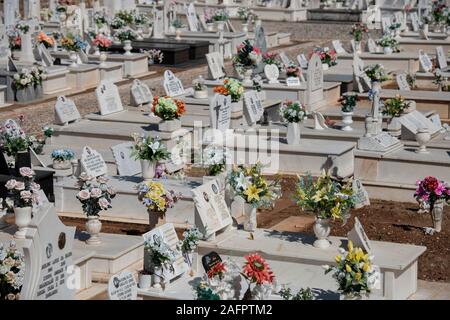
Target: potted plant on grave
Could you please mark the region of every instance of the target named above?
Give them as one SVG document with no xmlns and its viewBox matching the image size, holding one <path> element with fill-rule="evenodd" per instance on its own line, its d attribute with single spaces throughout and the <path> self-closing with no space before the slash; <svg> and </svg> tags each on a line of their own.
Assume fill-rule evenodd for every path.
<svg viewBox="0 0 450 320">
<path fill-rule="evenodd" d="M 123 21 L 125 25 L 126 26 L 130 27 L 133 26 L 135 21 L 134 20 L 135 14 L 134 16 L 134 11 L 130 10 L 119 10 L 115 15 L 115 17 Z"/>
<path fill-rule="evenodd" d="M 108 37 L 98 33 L 92 41 L 92 42 L 94 46 L 95 44 L 96 48 L 94 55 L 98 55 L 99 57 L 100 63 L 99 67 L 105 67 L 107 58 L 106 52 L 108 49 L 112 44 L 112 40 Z"/>
<path fill-rule="evenodd" d="M 237 110 L 242 109 L 243 106 L 242 101 L 242 97 L 244 93 L 244 88 L 239 80 L 232 78 L 227 78 L 223 80 L 223 85 L 214 87 L 213 91 L 220 94 L 225 96 L 229 95 L 231 96 L 232 106 L 232 110 Z"/>
<path fill-rule="evenodd" d="M 448 12 L 448 9 L 445 1 L 439 0 L 432 2 L 432 8 L 431 13 L 435 26 L 435 32 L 442 32 L 442 27 L 446 24 Z"/>
<path fill-rule="evenodd" d="M 387 99 L 384 103 L 384 107 L 382 111 L 382 114 L 389 117 L 388 123 L 388 127 L 394 118 L 400 117 L 403 114 L 408 110 L 410 106 L 410 102 L 405 101 L 404 97 L 398 94 L 393 98 L 389 99 Z"/>
<path fill-rule="evenodd" d="M 341 294 L 342 300 L 359 300 L 369 296 L 374 287 L 378 277 L 378 273 L 372 264 L 373 257 L 363 251 L 361 248 L 353 247 L 352 241 L 348 240 L 348 251 L 341 248 L 339 249 L 340 254 L 335 257 L 336 266 L 331 266 L 325 265 L 325 274 L 332 273 L 338 284 L 338 290 Z"/>
<path fill-rule="evenodd" d="M 183 28 L 185 27 L 181 21 L 182 20 L 176 19 L 172 21 L 171 25 L 175 30 L 175 39 L 177 40 L 181 40 L 181 33 Z"/>
<path fill-rule="evenodd" d="M 25 266 L 24 257 L 21 251 L 17 249 L 15 242 L 11 241 L 7 247 L 0 243 L 0 300 L 19 300 L 25 274 Z"/>
<path fill-rule="evenodd" d="M 82 172 L 79 177 L 78 180 L 79 191 L 76 197 L 82 205 L 82 208 L 88 219 L 85 225 L 87 233 L 91 236 L 85 241 L 89 245 L 97 245 L 101 243 L 99 235 L 102 225 L 99 219 L 99 213 L 104 210 L 107 210 L 112 207 L 111 203 L 113 198 L 116 196 L 116 191 L 107 184 L 108 178 L 104 176 L 94 177 Z"/>
<path fill-rule="evenodd" d="M 355 23 L 352 27 L 352 31 L 350 33 L 353 37 L 355 44 L 356 54 L 361 54 L 362 53 L 362 49 L 361 42 L 364 34 L 369 32 L 367 25 L 357 22 L 359 23 Z"/>
<path fill-rule="evenodd" d="M 114 32 L 120 29 L 125 27 L 126 25 L 125 21 L 124 21 L 117 16 L 113 18 L 110 23 L 110 27 L 112 28 Z"/>
<path fill-rule="evenodd" d="M 291 145 L 300 145 L 300 123 L 304 121 L 307 118 L 308 114 L 304 106 L 298 101 L 294 102 L 289 100 L 284 102 L 281 106 L 279 110 L 280 115 L 284 122 L 287 122 L 287 133 L 286 135 L 287 143 Z"/>
<path fill-rule="evenodd" d="M 156 165 L 161 161 L 165 160 L 169 158 L 169 153 L 164 145 L 161 141 L 159 137 L 154 138 L 149 136 L 140 135 L 136 133 L 132 135 L 134 142 L 132 147 L 131 155 L 135 160 L 139 160 L 141 164 L 142 171 L 142 175 L 145 180 L 150 180 L 154 178 Z"/>
<path fill-rule="evenodd" d="M 93 17 L 95 25 L 98 29 L 100 29 L 108 25 L 108 17 L 104 14 L 106 13 L 98 11 L 94 13 L 94 17 Z"/>
<path fill-rule="evenodd" d="M 429 176 L 421 180 L 417 180 L 416 184 L 417 188 L 414 194 L 415 199 L 422 205 L 425 204 L 429 206 L 433 224 L 433 226 L 436 232 L 440 232 L 442 223 L 443 213 L 443 208 L 445 203 L 450 203 L 450 185 L 443 181 L 441 181 L 434 177 Z"/>
<path fill-rule="evenodd" d="M 150 50 L 145 52 L 148 54 L 149 64 L 155 64 L 156 62 L 156 61 L 160 64 L 163 62 L 164 56 L 162 51 L 157 49 L 152 49 Z"/>
<path fill-rule="evenodd" d="M 35 171 L 28 167 L 21 167 L 19 171 L 21 178 L 21 182 L 14 179 L 9 179 L 5 185 L 8 192 L 8 196 L 14 203 L 15 224 L 18 226 L 18 230 L 14 235 L 15 238 L 21 239 L 25 239 L 27 228 L 32 218 L 32 211 L 33 205 L 39 204 L 39 195 L 40 185 L 34 182 Z"/>
<path fill-rule="evenodd" d="M 442 72 L 440 68 L 434 68 L 433 73 L 434 78 L 432 82 L 432 83 L 437 85 L 438 87 L 438 91 L 441 92 L 445 86 L 446 83 L 448 79 L 446 78 L 448 77 L 444 77 Z"/>
<path fill-rule="evenodd" d="M 203 13 L 207 29 L 206 31 L 211 32 L 215 31 L 214 30 L 214 18 L 213 20 L 214 11 L 211 9 L 204 9 Z"/>
<path fill-rule="evenodd" d="M 255 231 L 257 227 L 256 214 L 257 208 L 269 208 L 274 206 L 274 202 L 281 197 L 281 188 L 278 176 L 274 181 L 269 182 L 263 177 L 261 173 L 263 166 L 260 162 L 247 167 L 243 165 L 236 166 L 232 169 L 227 178 L 227 182 L 230 184 L 232 191 L 236 197 L 241 197 L 244 203 L 244 216 L 245 214 L 244 230 L 251 232 Z"/>
<path fill-rule="evenodd" d="M 275 52 L 267 52 L 262 54 L 262 62 L 266 65 L 270 65 L 272 64 L 277 66 L 279 71 L 283 71 L 283 65 L 281 61 L 279 61 L 278 56 L 279 58 L 279 54 Z"/>
<path fill-rule="evenodd" d="M 244 300 L 265 300 L 269 299 L 271 292 L 272 294 L 273 285 L 275 277 L 271 269 L 268 264 L 263 257 L 256 253 L 253 253 L 243 257 L 245 258 L 245 263 L 243 267 L 242 274 L 249 284 L 247 291 L 244 296 Z M 253 283 L 254 285 L 253 289 L 250 287 Z"/>
<path fill-rule="evenodd" d="M 341 112 L 343 120 L 341 121 L 345 124 L 342 128 L 343 131 L 351 131 L 353 130 L 351 126 L 353 122 L 352 118 L 354 109 L 355 109 L 356 105 L 359 100 L 359 96 L 356 94 L 347 94 L 349 95 L 341 96 L 339 100 L 341 104 Z"/>
<path fill-rule="evenodd" d="M 162 120 L 159 124 L 159 131 L 166 132 L 173 132 L 181 128 L 181 122 L 179 119 L 181 115 L 185 113 L 185 105 L 183 101 L 167 96 L 163 97 L 155 96 L 152 105 L 152 111 L 154 115 L 162 119 Z"/>
<path fill-rule="evenodd" d="M 77 51 L 86 49 L 86 44 L 79 36 L 75 36 L 69 33 L 61 39 L 61 48 L 69 52 L 69 56 L 71 61 L 72 61 L 71 67 L 77 67 L 77 62 L 78 58 Z"/>
<path fill-rule="evenodd" d="M 55 43 L 55 41 L 53 37 L 49 36 L 45 33 L 40 31 L 37 37 L 37 41 L 39 44 L 43 44 L 47 49 L 53 47 Z"/>
<path fill-rule="evenodd" d="M 346 221 L 350 214 L 349 210 L 354 207 L 355 202 L 353 192 L 352 181 L 342 182 L 335 179 L 327 172 L 323 171 L 321 176 L 315 179 L 309 174 L 299 178 L 296 188 L 294 198 L 298 206 L 307 211 L 312 211 L 316 217 L 314 228 L 314 232 L 317 239 L 313 245 L 318 248 L 327 248 L 331 245 L 327 239 L 330 232 L 330 220 L 342 220 Z"/>
<path fill-rule="evenodd" d="M 37 66 L 33 66 L 31 69 L 32 81 L 34 92 L 34 96 L 37 98 L 42 98 L 43 94 L 43 90 L 42 83 L 43 80 L 47 79 L 47 74 L 46 70 L 43 66 L 39 65 Z"/>
<path fill-rule="evenodd" d="M 321 60 L 323 70 L 327 70 L 330 69 L 328 68 L 337 64 L 337 55 L 335 50 L 334 49 L 330 49 L 327 47 L 324 48 L 316 47 L 311 54 L 311 58 L 313 54 L 317 54 Z"/>
<path fill-rule="evenodd" d="M 137 38 L 137 36 L 136 32 L 132 29 L 128 27 L 124 27 L 118 30 L 117 30 L 114 36 L 123 44 L 123 48 L 125 52 L 124 55 L 128 55 L 126 56 L 132 55 L 131 50 L 133 49 L 131 45 L 131 42 Z"/>
<path fill-rule="evenodd" d="M 53 163 L 53 168 L 55 169 L 62 170 L 71 168 L 71 162 L 75 157 L 75 156 L 74 152 L 70 149 L 56 149 L 52 151 L 51 156 Z"/>
<path fill-rule="evenodd" d="M 196 260 L 197 260 L 194 255 L 194 252 L 197 247 L 198 243 L 202 238 L 203 240 L 203 234 L 199 231 L 197 227 L 193 227 L 183 232 L 183 239 L 180 245 L 184 258 L 186 263 L 191 267 L 196 265 Z"/>
<path fill-rule="evenodd" d="M 199 77 L 193 81 L 194 97 L 194 98 L 199 99 L 207 99 L 208 97 L 208 93 L 207 88 L 205 84 L 205 82 L 202 76 L 200 74 Z"/>
<path fill-rule="evenodd" d="M 251 10 L 247 7 L 239 7 L 237 13 L 237 14 L 240 19 L 242 23 L 242 31 L 246 33 L 248 33 L 248 25 L 252 17 L 252 10 Z"/>
<path fill-rule="evenodd" d="M 216 26 L 218 32 L 223 32 L 225 27 L 226 22 L 229 20 L 229 15 L 227 11 L 228 10 L 222 9 L 217 9 L 219 10 L 215 10 L 213 16 L 212 15 L 212 20 L 215 22 Z"/>
<path fill-rule="evenodd" d="M 288 83 L 290 79 L 299 79 L 302 71 L 301 70 L 298 66 L 292 64 L 286 67 L 286 76 L 287 78 L 286 83 Z"/>
<path fill-rule="evenodd" d="M 249 40 L 245 40 L 243 43 L 238 46 L 237 54 L 233 55 L 232 59 L 233 65 L 235 69 L 239 75 L 244 77 L 243 84 L 246 85 L 251 85 L 252 81 L 251 77 L 253 73 L 253 69 L 257 67 L 262 60 L 261 51 L 256 47 L 250 44 Z"/>
<path fill-rule="evenodd" d="M 14 82 L 15 97 L 18 102 L 22 103 L 30 101 L 34 99 L 33 80 L 33 76 L 29 70 L 23 67 L 22 70 L 13 76 Z"/>
<path fill-rule="evenodd" d="M 162 241 L 161 237 L 155 234 L 153 237 L 146 240 L 144 246 L 145 250 L 149 253 L 150 261 L 149 271 L 152 276 L 152 287 L 157 288 L 161 288 L 161 286 L 165 281 L 165 274 L 164 269 L 170 269 L 175 261 L 176 255 L 175 251 L 170 248 L 166 243 Z"/>
<path fill-rule="evenodd" d="M 176 193 L 172 190 L 165 190 L 164 186 L 161 183 L 153 181 L 144 181 L 137 186 L 138 194 L 138 199 L 141 203 L 145 205 L 149 214 L 149 224 L 151 228 L 159 226 L 165 223 L 165 215 L 168 208 L 173 208 L 175 203 L 181 198 L 181 193 Z"/>
<path fill-rule="evenodd" d="M 383 37 L 376 41 L 377 45 L 383 47 L 384 54 L 388 54 L 387 55 L 394 53 L 392 52 L 398 52 L 398 41 L 391 36 L 389 35 L 384 35 Z"/>
</svg>

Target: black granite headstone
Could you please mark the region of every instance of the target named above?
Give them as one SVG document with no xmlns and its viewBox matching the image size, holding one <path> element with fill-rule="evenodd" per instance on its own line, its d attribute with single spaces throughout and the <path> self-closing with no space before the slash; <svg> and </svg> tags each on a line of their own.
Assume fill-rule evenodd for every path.
<svg viewBox="0 0 450 320">
<path fill-rule="evenodd" d="M 202 264 L 206 273 L 208 273 L 210 269 L 218 263 L 222 261 L 221 257 L 215 252 L 213 251 L 208 254 L 203 256 L 202 259 Z"/>
</svg>

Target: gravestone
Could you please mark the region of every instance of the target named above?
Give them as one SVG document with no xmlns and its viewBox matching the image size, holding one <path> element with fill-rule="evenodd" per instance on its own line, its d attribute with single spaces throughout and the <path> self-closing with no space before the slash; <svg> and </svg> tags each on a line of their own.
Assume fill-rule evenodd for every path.
<svg viewBox="0 0 450 320">
<path fill-rule="evenodd" d="M 185 91 L 181 81 L 176 77 L 172 71 L 168 70 L 167 69 L 164 73 L 164 80 L 163 85 L 167 96 L 174 97 L 179 96 L 185 94 Z"/>
<path fill-rule="evenodd" d="M 128 271 L 124 271 L 119 274 L 114 275 L 109 279 L 108 284 L 108 296 L 110 300 L 137 300 L 137 284 L 135 279 L 132 273 Z"/>
<path fill-rule="evenodd" d="M 441 128 L 441 132 L 443 127 L 442 125 L 441 118 L 440 120 L 440 115 L 438 113 L 431 115 L 429 118 L 429 119 L 436 127 Z"/>
<path fill-rule="evenodd" d="M 389 28 L 391 24 L 391 20 L 390 17 L 386 16 L 385 16 L 381 18 L 382 30 L 384 34 L 385 34 L 390 32 Z"/>
<path fill-rule="evenodd" d="M 273 64 L 266 64 L 264 67 L 264 74 L 267 79 L 269 84 L 274 84 L 279 83 L 278 76 L 279 78 L 279 70 L 277 66 Z"/>
<path fill-rule="evenodd" d="M 210 104 L 211 127 L 220 131 L 225 132 L 230 128 L 231 122 L 231 113 L 232 109 L 231 100 L 231 96 L 226 96 L 218 94 L 215 94 Z"/>
<path fill-rule="evenodd" d="M 214 251 L 207 254 L 202 257 L 202 265 L 205 271 L 205 273 L 208 273 L 211 269 L 213 267 L 218 263 L 223 261 L 222 260 L 221 257 Z"/>
<path fill-rule="evenodd" d="M 413 29 L 414 32 L 418 32 L 420 28 L 419 18 L 417 12 L 413 12 L 409 14 L 411 15 L 410 16 Z"/>
<path fill-rule="evenodd" d="M 403 73 L 401 73 L 396 75 L 396 81 L 399 88 L 399 90 L 410 91 L 411 89 L 408 83 L 407 79 L 407 75 Z"/>
<path fill-rule="evenodd" d="M 442 71 L 444 71 L 446 70 L 448 66 L 447 62 L 447 58 L 445 54 L 442 46 L 437 46 L 436 49 L 436 55 L 439 67 Z"/>
<path fill-rule="evenodd" d="M 257 92 L 253 90 L 244 93 L 244 115 L 246 119 L 248 125 L 251 126 L 253 125 L 260 120 L 263 114 L 264 110 L 261 101 L 258 96 Z"/>
<path fill-rule="evenodd" d="M 81 118 L 80 114 L 73 100 L 69 99 L 64 96 L 58 96 L 57 101 L 55 107 L 55 123 L 61 125 L 65 125 L 71 122 L 77 121 Z"/>
<path fill-rule="evenodd" d="M 266 52 L 267 50 L 267 44 L 264 29 L 261 25 L 257 25 L 255 31 L 255 46 L 260 49 L 261 52 Z"/>
<path fill-rule="evenodd" d="M 40 53 L 42 60 L 42 61 L 46 67 L 50 67 L 53 66 L 54 62 L 54 60 L 50 53 L 45 46 L 41 43 L 39 46 Z"/>
<path fill-rule="evenodd" d="M 212 180 L 192 190 L 193 198 L 195 206 L 195 224 L 204 235 L 208 237 L 225 228 L 232 224 L 232 219 L 223 195 L 220 191 L 219 181 L 215 180 Z"/>
<path fill-rule="evenodd" d="M 96 177 L 107 174 L 107 166 L 101 154 L 87 146 L 83 147 L 82 155 L 80 161 L 82 169 L 86 174 Z"/>
<path fill-rule="evenodd" d="M 96 90 L 97 101 L 98 101 L 100 108 L 100 115 L 106 115 L 123 111 L 123 107 L 117 86 L 111 82 L 106 80 L 102 80 Z"/>
<path fill-rule="evenodd" d="M 356 55 L 355 54 L 353 61 L 352 67 L 353 69 L 354 85 L 354 89 L 359 91 L 361 93 L 365 92 L 371 88 L 371 81 L 369 77 L 367 75 L 364 70 L 364 64 L 362 60 Z"/>
<path fill-rule="evenodd" d="M 197 18 L 196 11 L 194 5 L 194 3 L 190 3 L 187 7 L 186 12 L 186 14 L 190 31 L 196 32 L 199 31 L 199 27 L 198 29 L 199 23 Z"/>
<path fill-rule="evenodd" d="M 138 79 L 135 79 L 131 88 L 131 105 L 138 107 L 139 106 L 146 105 L 153 102 L 153 96 L 149 88 L 146 84 L 142 82 Z"/>
<path fill-rule="evenodd" d="M 174 227 L 173 223 L 167 223 L 143 234 L 144 242 L 154 243 L 158 241 L 161 241 L 167 245 L 170 249 L 174 251 L 175 255 L 175 261 L 170 269 L 164 268 L 164 275 L 166 279 L 170 281 L 177 278 L 187 271 L 188 267 L 181 252 L 178 248 L 179 240 Z M 144 252 L 144 270 L 150 271 L 151 267 L 150 255 L 146 249 Z"/>
<path fill-rule="evenodd" d="M 224 67 L 223 60 L 223 56 L 218 52 L 214 52 L 206 54 L 206 57 L 208 65 L 209 74 L 209 78 L 216 80 L 225 77 Z"/>
<path fill-rule="evenodd" d="M 131 142 L 126 142 L 111 147 L 112 152 L 117 166 L 118 174 L 121 176 L 133 176 L 141 173 L 141 167 L 140 162 L 132 158 L 131 154 L 133 143 Z"/>
<path fill-rule="evenodd" d="M 299 54 L 297 57 L 297 59 L 301 68 L 303 69 L 307 69 L 308 67 L 308 61 L 305 56 L 304 54 Z"/>
<path fill-rule="evenodd" d="M 366 206 L 370 205 L 370 201 L 368 193 L 359 179 L 354 179 L 352 183 L 353 194 L 355 199 L 355 209 L 359 209 L 365 206 Z"/>
<path fill-rule="evenodd" d="M 287 67 L 293 65 L 295 65 L 295 63 L 293 63 L 291 59 L 288 57 L 284 51 L 283 51 L 279 53 L 279 56 L 284 66 Z"/>
<path fill-rule="evenodd" d="M 376 135 L 367 137 L 361 137 L 358 141 L 358 149 L 368 151 L 383 153 L 383 154 L 395 151 L 401 149 L 403 146 L 401 142 L 396 138 L 392 136 L 386 132 L 382 132 Z"/>
<path fill-rule="evenodd" d="M 11 57 L 10 55 L 8 58 L 7 71 L 14 72 L 18 72 L 19 70 L 19 69 Z"/>
<path fill-rule="evenodd" d="M 421 68 L 421 71 L 426 72 L 431 72 L 433 68 L 433 64 L 431 60 L 427 54 L 422 50 L 419 50 L 419 60 Z"/>
<path fill-rule="evenodd" d="M 300 78 L 296 77 L 287 77 L 286 80 L 286 84 L 288 87 L 299 86 L 301 85 L 300 80 Z M 304 82 L 304 77 L 303 80 Z"/>
<path fill-rule="evenodd" d="M 313 104 L 316 104 L 324 99 L 323 90 L 323 70 L 321 60 L 317 54 L 313 54 L 308 64 L 307 75 L 307 80 L 306 100 L 305 104 L 308 110 L 312 112 Z"/>
<path fill-rule="evenodd" d="M 82 64 L 89 64 L 89 58 L 84 50 L 78 50 L 77 53 L 78 57 Z"/>
<path fill-rule="evenodd" d="M 25 240 L 22 247 L 24 255 L 25 266 L 25 272 L 21 296 L 21 300 L 70 300 L 74 299 L 75 291 L 79 285 L 77 276 L 76 268 L 73 263 L 72 251 L 75 232 L 75 227 L 67 227 L 60 221 L 56 212 L 54 205 L 49 203 L 39 207 L 28 227 Z"/>
<path fill-rule="evenodd" d="M 363 249 L 366 253 L 372 254 L 373 252 L 373 248 L 369 239 L 366 234 L 362 225 L 357 217 L 355 217 L 355 221 L 354 226 L 350 232 L 348 234 L 348 239 L 353 242 L 354 247 L 359 247 Z"/>
<path fill-rule="evenodd" d="M 154 13 L 153 33 L 153 38 L 159 39 L 164 38 L 164 15 L 163 11 L 159 10 L 155 10 Z"/>
<path fill-rule="evenodd" d="M 428 129 L 432 137 L 438 134 L 441 128 L 434 124 L 431 120 L 424 116 L 421 112 L 415 110 L 411 112 L 403 115 L 399 117 L 399 121 L 402 126 L 401 134 L 403 139 L 411 140 L 415 140 L 415 135 L 418 131 L 420 129 L 424 128 Z"/>
<path fill-rule="evenodd" d="M 378 47 L 375 42 L 372 38 L 369 38 L 367 43 L 368 47 L 368 50 L 370 53 L 374 53 L 378 52 Z"/>
<path fill-rule="evenodd" d="M 31 164 L 33 168 L 37 166 L 44 167 L 44 168 L 48 166 L 42 161 L 41 157 L 37 154 L 36 153 L 33 148 L 30 147 L 29 149 L 30 155 Z"/>
<path fill-rule="evenodd" d="M 341 41 L 339 40 L 333 40 L 332 43 L 335 50 L 337 54 L 345 54 L 346 52 L 342 45 Z"/>
</svg>

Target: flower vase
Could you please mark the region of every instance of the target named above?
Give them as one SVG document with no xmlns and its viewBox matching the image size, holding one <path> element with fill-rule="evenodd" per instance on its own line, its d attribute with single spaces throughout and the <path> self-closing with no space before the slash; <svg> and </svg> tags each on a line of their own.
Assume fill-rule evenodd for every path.
<svg viewBox="0 0 450 320">
<path fill-rule="evenodd" d="M 322 68 L 324 71 L 329 70 L 329 65 L 327 63 L 323 63 L 322 66 Z"/>
<path fill-rule="evenodd" d="M 317 217 L 313 228 L 314 230 L 315 235 L 317 239 L 314 243 L 313 246 L 317 248 L 324 249 L 329 247 L 330 245 L 330 241 L 326 238 L 329 236 L 331 228 L 330 227 L 330 219 L 325 219 Z"/>
<path fill-rule="evenodd" d="M 431 137 L 431 135 L 428 129 L 426 128 L 419 128 L 415 136 L 416 140 L 419 145 L 419 149 L 416 150 L 416 153 L 424 154 L 428 154 L 430 152 L 426 150 L 426 144 L 430 141 Z"/>
<path fill-rule="evenodd" d="M 341 130 L 346 131 L 352 131 L 353 129 L 351 126 L 351 125 L 353 122 L 352 118 L 353 114 L 353 112 L 341 112 L 342 116 L 342 121 L 344 125 L 341 129 Z"/>
<path fill-rule="evenodd" d="M 161 283 L 165 282 L 164 281 L 164 272 L 162 267 L 160 266 L 153 266 L 152 281 L 152 287 L 155 288 L 161 288 Z"/>
<path fill-rule="evenodd" d="M 149 222 L 150 230 L 156 227 L 158 227 L 166 223 L 165 215 L 165 212 L 155 211 L 149 211 L 151 210 L 148 211 L 149 217 Z"/>
<path fill-rule="evenodd" d="M 290 145 L 299 145 L 300 143 L 300 123 L 289 122 L 287 128 L 287 133 L 286 137 L 287 139 L 287 143 Z"/>
<path fill-rule="evenodd" d="M 14 235 L 14 238 L 19 239 L 25 239 L 25 238 L 28 228 L 27 228 L 30 223 L 32 219 L 32 207 L 14 207 L 15 221 L 16 226 L 17 224 L 18 230 Z"/>
<path fill-rule="evenodd" d="M 173 132 L 181 128 L 181 121 L 178 119 L 175 119 L 171 120 L 165 120 L 161 121 L 158 125 L 158 130 L 162 132 Z"/>
<path fill-rule="evenodd" d="M 207 27 L 206 31 L 210 32 L 214 32 L 214 23 L 207 23 L 206 26 Z"/>
<path fill-rule="evenodd" d="M 207 99 L 208 97 L 208 91 L 206 90 L 194 90 L 194 98 L 199 99 Z"/>
<path fill-rule="evenodd" d="M 225 21 L 216 21 L 216 27 L 218 32 L 223 32 L 225 27 Z"/>
<path fill-rule="evenodd" d="M 444 200 L 442 199 L 438 199 L 433 205 L 430 211 L 432 216 L 433 226 L 436 232 L 440 232 L 441 231 L 441 227 L 443 216 Z"/>
<path fill-rule="evenodd" d="M 244 231 L 253 232 L 255 231 L 257 227 L 256 208 L 254 207 L 250 204 L 246 202 L 244 204 L 244 208 L 245 220 L 243 224 Z"/>
<path fill-rule="evenodd" d="M 272 291 L 272 289 L 271 285 L 267 284 L 255 284 L 254 288 L 251 291 L 251 300 L 268 300 Z"/>
<path fill-rule="evenodd" d="M 101 54 L 99 47 L 100 46 L 95 46 L 93 55 L 98 56 L 102 55 Z"/>
<path fill-rule="evenodd" d="M 148 289 L 151 287 L 152 281 L 152 275 L 141 272 L 139 272 L 138 275 L 138 285 L 140 289 Z"/>
<path fill-rule="evenodd" d="M 242 84 L 245 86 L 252 86 L 253 82 L 251 76 L 252 78 L 253 70 L 254 69 L 245 69 L 244 74 L 244 78 Z"/>
<path fill-rule="evenodd" d="M 232 112 L 242 111 L 243 109 L 243 101 L 241 100 L 237 101 L 232 101 L 231 105 L 232 107 Z"/>
<path fill-rule="evenodd" d="M 155 174 L 156 163 L 155 161 L 147 160 L 140 160 L 141 167 L 142 171 L 142 176 L 146 182 L 147 181 L 153 179 Z"/>
<path fill-rule="evenodd" d="M 35 98 L 42 98 L 43 96 L 43 88 L 42 84 L 36 84 L 34 87 L 34 94 Z"/>
<path fill-rule="evenodd" d="M 99 57 L 100 64 L 98 65 L 103 68 L 104 67 L 106 67 L 106 64 L 107 56 L 105 52 L 101 52 L 100 56 Z"/>
<path fill-rule="evenodd" d="M 99 235 L 100 232 L 102 227 L 102 223 L 100 221 L 98 216 L 88 216 L 88 220 L 85 225 L 87 233 L 91 236 L 86 240 L 86 245 L 97 245 L 101 244 L 101 241 Z"/>
<path fill-rule="evenodd" d="M 393 49 L 390 47 L 383 47 L 383 50 L 384 54 L 389 55 L 393 53 Z"/>
<path fill-rule="evenodd" d="M 176 28 L 175 33 L 176 37 L 175 35 L 175 40 L 181 40 L 181 34 L 182 30 L 180 28 Z"/>
<path fill-rule="evenodd" d="M 53 162 L 53 169 L 61 170 L 70 169 L 72 167 L 71 160 L 60 160 L 54 159 Z"/>
<path fill-rule="evenodd" d="M 355 46 L 356 54 L 362 54 L 362 48 L 361 41 L 355 41 Z"/>
<path fill-rule="evenodd" d="M 78 59 L 78 55 L 77 52 L 73 51 L 70 51 L 69 54 L 69 58 L 71 62 L 70 67 L 75 68 L 79 65 L 77 63 Z"/>
<path fill-rule="evenodd" d="M 16 101 L 20 103 L 23 103 L 31 100 L 29 96 L 29 90 L 26 89 L 28 88 L 25 88 L 21 89 L 17 89 L 15 93 L 16 97 Z"/>
<path fill-rule="evenodd" d="M 248 31 L 248 23 L 242 23 L 242 32 L 247 33 L 248 33 L 249 29 Z"/>
<path fill-rule="evenodd" d="M 123 42 L 123 46 L 124 44 L 123 48 L 125 52 L 124 55 L 128 56 L 132 55 L 131 50 L 132 50 L 131 41 L 132 40 L 126 40 L 124 41 Z"/>
</svg>

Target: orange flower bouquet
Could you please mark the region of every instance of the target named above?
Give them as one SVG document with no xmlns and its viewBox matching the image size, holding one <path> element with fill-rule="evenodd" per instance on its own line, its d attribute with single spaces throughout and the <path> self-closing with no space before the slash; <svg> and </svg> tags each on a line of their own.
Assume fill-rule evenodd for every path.
<svg viewBox="0 0 450 320">
<path fill-rule="evenodd" d="M 43 32 L 40 32 L 37 37 L 37 41 L 40 43 L 44 44 L 45 47 L 48 48 L 52 47 L 55 43 L 55 42 L 54 38 L 49 36 Z"/>
<path fill-rule="evenodd" d="M 166 96 L 167 97 L 160 97 L 156 96 L 153 101 L 152 108 L 152 112 L 163 120 L 168 121 L 176 119 L 179 119 L 180 116 L 185 113 L 185 104 L 183 101 Z"/>
</svg>

